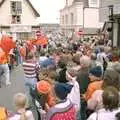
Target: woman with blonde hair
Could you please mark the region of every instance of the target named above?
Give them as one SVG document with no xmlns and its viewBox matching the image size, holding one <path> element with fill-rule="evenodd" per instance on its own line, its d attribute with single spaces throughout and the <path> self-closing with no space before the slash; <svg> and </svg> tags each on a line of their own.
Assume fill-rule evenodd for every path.
<svg viewBox="0 0 120 120">
<path fill-rule="evenodd" d="M 22 93 L 19 93 L 15 94 L 15 95 L 13 99 L 16 111 L 17 111 L 17 114 L 16 114 L 10 118 L 8 119 L 11 120 L 35 120 L 31 111 L 30 110 L 26 110 L 27 106 L 27 97 Z"/>
</svg>

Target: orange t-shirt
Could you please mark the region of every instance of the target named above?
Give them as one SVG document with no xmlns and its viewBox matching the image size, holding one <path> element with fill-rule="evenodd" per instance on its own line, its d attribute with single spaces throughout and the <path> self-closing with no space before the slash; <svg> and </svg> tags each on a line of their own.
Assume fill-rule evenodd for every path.
<svg viewBox="0 0 120 120">
<path fill-rule="evenodd" d="M 101 81 L 94 81 L 88 85 L 87 92 L 86 90 L 85 96 L 85 100 L 88 101 L 91 97 L 93 93 L 97 90 L 101 89 L 103 83 L 102 79 Z"/>
<path fill-rule="evenodd" d="M 3 64 L 7 63 L 7 57 L 5 53 L 2 49 L 1 47 L 0 49 L 0 64 Z"/>
</svg>

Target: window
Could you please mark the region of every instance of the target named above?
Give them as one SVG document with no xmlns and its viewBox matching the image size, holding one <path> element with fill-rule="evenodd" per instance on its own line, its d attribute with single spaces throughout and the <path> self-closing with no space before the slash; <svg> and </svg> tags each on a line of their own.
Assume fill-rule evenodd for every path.
<svg viewBox="0 0 120 120">
<path fill-rule="evenodd" d="M 89 7 L 99 7 L 99 0 L 89 0 Z"/>
<path fill-rule="evenodd" d="M 92 5 L 93 4 L 97 4 L 97 0 L 91 0 Z"/>
<path fill-rule="evenodd" d="M 22 32 L 24 33 L 19 33 L 18 35 L 18 39 L 21 40 L 26 40 L 31 39 L 33 34 L 32 33 Z"/>
<path fill-rule="evenodd" d="M 21 14 L 22 12 L 22 2 L 20 1 L 11 1 L 11 13 L 14 14 Z"/>
<path fill-rule="evenodd" d="M 15 24 L 20 24 L 21 22 L 21 16 L 19 15 L 12 15 L 12 22 L 10 23 Z"/>
</svg>

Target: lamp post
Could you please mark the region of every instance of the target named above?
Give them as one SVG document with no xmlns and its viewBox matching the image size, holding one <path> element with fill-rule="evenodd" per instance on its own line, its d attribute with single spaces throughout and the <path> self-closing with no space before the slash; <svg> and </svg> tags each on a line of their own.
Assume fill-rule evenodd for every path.
<svg viewBox="0 0 120 120">
<path fill-rule="evenodd" d="M 112 40 L 112 47 L 113 45 L 113 34 L 114 36 L 113 31 L 114 23 L 113 25 L 114 22 L 113 13 L 114 15 L 113 11 L 113 7 L 115 6 L 111 5 L 109 7 L 108 5 L 109 11 L 109 24 L 110 26 L 108 28 L 109 35 L 109 39 Z"/>
</svg>

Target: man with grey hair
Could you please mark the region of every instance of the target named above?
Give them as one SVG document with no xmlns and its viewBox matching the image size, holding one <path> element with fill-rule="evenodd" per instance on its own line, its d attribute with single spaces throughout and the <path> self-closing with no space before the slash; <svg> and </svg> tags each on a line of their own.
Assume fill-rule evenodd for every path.
<svg viewBox="0 0 120 120">
<path fill-rule="evenodd" d="M 81 68 L 79 72 L 78 71 L 77 80 L 78 81 L 80 88 L 80 93 L 82 97 L 83 93 L 84 95 L 88 87 L 89 81 L 88 77 L 89 75 L 88 76 L 90 65 L 91 67 L 91 59 L 87 56 L 83 56 L 80 58 L 80 62 Z M 81 120 L 86 120 L 86 104 L 85 100 L 81 98 L 81 110 L 83 110 L 79 113 L 81 113 Z"/>
</svg>

